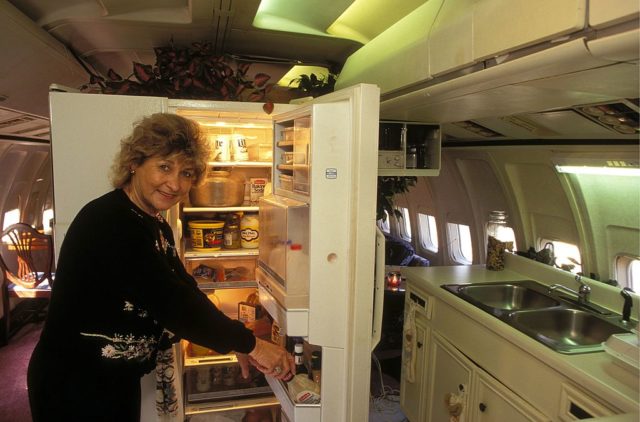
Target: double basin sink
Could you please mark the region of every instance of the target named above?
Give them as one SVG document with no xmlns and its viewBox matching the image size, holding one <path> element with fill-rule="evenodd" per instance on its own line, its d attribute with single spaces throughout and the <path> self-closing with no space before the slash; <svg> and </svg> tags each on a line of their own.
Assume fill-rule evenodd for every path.
<svg viewBox="0 0 640 422">
<path fill-rule="evenodd" d="M 489 313 L 514 328 L 560 353 L 572 354 L 594 352 L 603 350 L 602 342 L 606 341 L 612 334 L 629 333 L 630 329 L 621 319 L 620 315 L 590 303 L 581 303 L 568 297 L 549 292 L 549 287 L 530 280 L 511 282 L 467 284 L 449 284 L 440 286 L 464 300 Z"/>
</svg>

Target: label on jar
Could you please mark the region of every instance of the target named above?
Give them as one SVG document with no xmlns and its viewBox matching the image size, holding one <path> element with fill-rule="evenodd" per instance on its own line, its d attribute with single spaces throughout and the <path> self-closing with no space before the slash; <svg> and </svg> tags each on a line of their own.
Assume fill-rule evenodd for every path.
<svg viewBox="0 0 640 422">
<path fill-rule="evenodd" d="M 240 234 L 242 247 L 247 249 L 258 248 L 259 244 L 259 221 L 256 215 L 248 214 L 243 217 L 241 221 L 241 230 Z"/>
</svg>

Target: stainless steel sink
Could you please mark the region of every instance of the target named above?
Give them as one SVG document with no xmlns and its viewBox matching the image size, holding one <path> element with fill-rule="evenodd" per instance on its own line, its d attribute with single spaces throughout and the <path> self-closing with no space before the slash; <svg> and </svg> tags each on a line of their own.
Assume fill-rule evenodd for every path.
<svg viewBox="0 0 640 422">
<path fill-rule="evenodd" d="M 596 306 L 587 306 L 573 302 L 565 297 L 549 292 L 548 287 L 531 280 L 508 282 L 464 284 L 448 284 L 440 286 L 448 291 L 499 319 L 514 328 L 546 345 L 556 351 L 569 354 L 603 351 L 602 343 L 612 334 L 630 332 L 627 328 L 617 322 L 620 316 Z"/>
<path fill-rule="evenodd" d="M 477 302 L 487 307 L 502 310 L 517 310 L 547 308 L 560 305 L 559 301 L 528 286 L 517 284 L 508 283 L 506 284 L 484 284 L 466 285 L 458 287 L 457 294 L 466 296 L 472 301 Z"/>
<path fill-rule="evenodd" d="M 556 350 L 562 352 L 585 352 L 602 350 L 601 343 L 607 340 L 612 334 L 623 333 L 629 331 L 616 324 L 583 310 L 567 308 L 557 308 L 532 311 L 514 312 L 509 317 L 511 325 Z"/>
</svg>

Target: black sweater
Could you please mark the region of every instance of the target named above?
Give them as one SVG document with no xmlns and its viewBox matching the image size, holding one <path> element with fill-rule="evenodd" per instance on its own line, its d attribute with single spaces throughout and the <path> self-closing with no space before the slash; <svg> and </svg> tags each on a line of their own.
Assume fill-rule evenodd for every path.
<svg viewBox="0 0 640 422">
<path fill-rule="evenodd" d="M 140 375 L 154 369 L 157 350 L 167 346 L 165 329 L 178 336 L 223 353 L 234 351 L 249 353 L 255 345 L 255 337 L 243 324 L 227 317 L 215 307 L 184 268 L 175 251 L 173 237 L 169 226 L 163 219 L 150 216 L 133 204 L 122 190 L 117 189 L 87 204 L 77 215 L 66 234 L 59 256 L 52 296 L 45 326 L 40 341 L 40 347 L 73 360 L 74 364 L 99 370 Z"/>
</svg>

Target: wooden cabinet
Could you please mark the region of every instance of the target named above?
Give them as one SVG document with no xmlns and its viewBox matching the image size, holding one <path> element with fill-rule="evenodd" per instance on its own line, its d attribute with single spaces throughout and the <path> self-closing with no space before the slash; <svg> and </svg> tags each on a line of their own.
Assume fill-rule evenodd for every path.
<svg viewBox="0 0 640 422">
<path fill-rule="evenodd" d="M 428 408 L 426 421 L 448 421 L 450 417 L 468 413 L 469 395 L 473 373 L 473 364 L 439 334 L 435 332 L 432 334 L 430 366 L 427 394 Z"/>
<path fill-rule="evenodd" d="M 537 422 L 548 421 L 546 417 L 501 383 L 470 360 L 443 337 L 439 334 L 434 332 L 432 337 L 431 350 L 429 386 L 427 393 L 429 407 L 426 421 L 449 420 L 450 417 L 465 415 L 465 420 L 483 422 Z"/>
<path fill-rule="evenodd" d="M 475 373 L 475 379 L 472 387 L 473 395 L 469 409 L 470 420 L 482 422 L 500 422 L 504 421 L 517 422 L 548 421 L 546 417 L 490 375 L 476 366 Z"/>
</svg>

